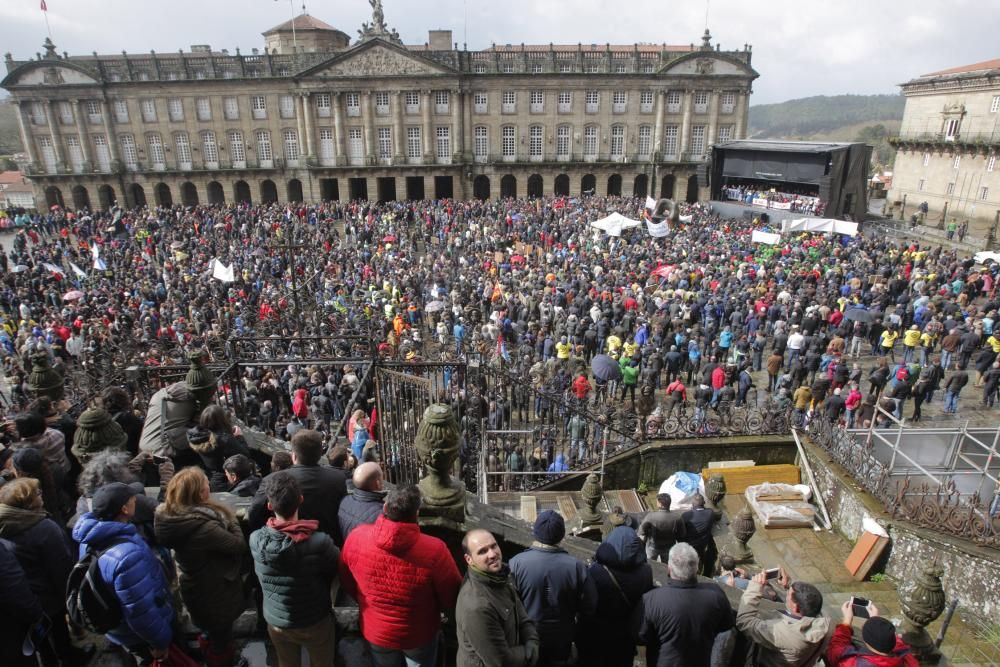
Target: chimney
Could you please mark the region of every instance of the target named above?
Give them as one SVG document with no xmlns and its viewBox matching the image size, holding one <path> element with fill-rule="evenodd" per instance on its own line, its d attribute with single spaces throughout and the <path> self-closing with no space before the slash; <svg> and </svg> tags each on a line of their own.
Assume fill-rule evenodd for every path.
<svg viewBox="0 0 1000 667">
<path fill-rule="evenodd" d="M 447 51 L 452 49 L 452 30 L 430 30 L 428 42 L 430 50 L 437 51 Z"/>
</svg>

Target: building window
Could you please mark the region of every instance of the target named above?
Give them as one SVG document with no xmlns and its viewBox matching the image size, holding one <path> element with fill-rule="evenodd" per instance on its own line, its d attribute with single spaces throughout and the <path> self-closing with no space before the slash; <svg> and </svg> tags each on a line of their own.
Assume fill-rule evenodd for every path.
<svg viewBox="0 0 1000 667">
<path fill-rule="evenodd" d="M 203 160 L 206 167 L 211 169 L 218 168 L 219 155 L 215 132 L 211 131 L 206 131 L 201 134 L 202 142 Z M 270 153 L 270 142 L 268 136 L 267 145 Z"/>
<path fill-rule="evenodd" d="M 543 68 L 542 64 L 538 63 L 531 63 L 531 74 L 539 74 L 543 72 Z"/>
<path fill-rule="evenodd" d="M 615 70 L 614 68 L 615 73 L 622 74 L 627 73 L 628 70 L 626 65 L 624 64 L 619 63 L 615 65 Z"/>
<path fill-rule="evenodd" d="M 612 160 L 619 160 L 624 157 L 625 143 L 625 127 L 622 125 L 613 125 L 611 128 L 611 135 L 610 152 Z"/>
<path fill-rule="evenodd" d="M 376 114 L 382 116 L 387 116 L 390 112 L 390 97 L 388 92 L 377 92 L 375 95 L 375 106 Z"/>
<path fill-rule="evenodd" d="M 474 111 L 478 114 L 483 114 L 487 113 L 488 107 L 488 96 L 486 92 L 475 92 L 473 97 L 474 101 Z"/>
<path fill-rule="evenodd" d="M 650 113 L 653 111 L 654 95 L 651 90 L 643 90 L 640 94 L 640 112 L 645 113 Z"/>
<path fill-rule="evenodd" d="M 925 183 L 925 179 L 921 179 L 918 181 L 917 190 L 919 191 L 923 191 L 924 189 Z"/>
<path fill-rule="evenodd" d="M 594 90 L 587 90 L 585 96 L 585 109 L 586 113 L 597 113 L 599 109 L 599 104 L 600 96 L 598 91 Z"/>
<path fill-rule="evenodd" d="M 543 146 L 544 128 L 539 125 L 534 125 L 529 128 L 529 156 L 532 161 L 541 161 L 543 157 Z"/>
<path fill-rule="evenodd" d="M 85 108 L 90 124 L 99 125 L 102 120 L 101 108 L 99 102 L 90 100 L 85 103 Z"/>
<path fill-rule="evenodd" d="M 66 138 L 70 165 L 74 173 L 81 173 L 83 170 L 83 155 L 80 142 L 78 137 L 71 135 Z"/>
<path fill-rule="evenodd" d="M 179 168 L 183 170 L 191 170 L 192 154 L 188 135 L 184 132 L 175 134 L 175 144 L 176 158 Z"/>
<path fill-rule="evenodd" d="M 60 123 L 63 125 L 73 125 L 74 123 L 72 107 L 69 102 L 63 101 L 58 104 Z"/>
<path fill-rule="evenodd" d="M 29 115 L 31 124 L 36 125 L 46 125 L 47 121 L 44 103 L 40 102 L 32 102 Z"/>
<path fill-rule="evenodd" d="M 488 128 L 484 126 L 476 126 L 474 129 L 474 139 L 473 146 L 474 158 L 476 162 L 487 162 L 489 154 L 489 137 Z"/>
<path fill-rule="evenodd" d="M 989 187 L 983 186 L 980 190 L 979 200 L 983 201 L 987 201 L 989 197 Z"/>
<path fill-rule="evenodd" d="M 596 64 L 589 64 L 585 66 L 585 72 L 591 74 L 599 73 L 599 66 Z"/>
<path fill-rule="evenodd" d="M 705 91 L 695 91 L 693 99 L 694 109 L 694 113 L 707 113 L 708 107 L 709 94 Z"/>
<path fill-rule="evenodd" d="M 556 148 L 557 159 L 568 159 L 570 154 L 571 127 L 567 125 L 561 125 L 557 127 Z"/>
<path fill-rule="evenodd" d="M 330 117 L 331 113 L 331 95 L 327 93 L 320 93 L 316 95 L 316 108 L 318 117 Z"/>
<path fill-rule="evenodd" d="M 258 130 L 255 135 L 257 147 L 257 156 L 260 167 L 271 167 L 273 156 L 269 132 L 265 130 Z"/>
<path fill-rule="evenodd" d="M 361 112 L 360 105 L 360 93 L 347 93 L 345 96 L 345 103 L 347 115 L 349 117 L 359 117 Z"/>
<path fill-rule="evenodd" d="M 352 165 L 359 165 L 364 163 L 364 145 L 362 132 L 362 128 L 358 127 L 351 127 L 348 131 L 348 154 L 349 160 Z"/>
<path fill-rule="evenodd" d="M 138 157 L 137 150 L 134 138 L 132 134 L 124 134 L 119 136 L 119 144 L 121 148 L 122 159 L 127 170 L 135 172 L 138 168 Z"/>
<path fill-rule="evenodd" d="M 654 65 L 651 63 L 644 63 L 641 67 L 641 72 L 646 74 L 650 74 L 654 72 Z"/>
<path fill-rule="evenodd" d="M 198 121 L 210 121 L 212 117 L 210 99 L 208 98 L 197 98 L 196 103 L 196 110 Z"/>
<path fill-rule="evenodd" d="M 993 97 L 990 109 L 990 113 L 997 113 L 1000 109 L 1000 95 L 998 95 Z"/>
<path fill-rule="evenodd" d="M 563 74 L 572 73 L 572 66 L 569 64 L 560 64 L 558 69 L 559 73 Z"/>
<path fill-rule="evenodd" d="M 614 91 L 612 94 L 612 109 L 613 113 L 625 113 L 627 106 L 627 93 L 624 91 Z"/>
<path fill-rule="evenodd" d="M 392 140 L 392 127 L 380 127 L 377 129 L 378 149 L 378 155 L 379 159 L 385 162 L 391 161 L 393 155 Z"/>
<path fill-rule="evenodd" d="M 405 93 L 405 112 L 408 114 L 415 114 L 419 113 L 419 93 L 415 91 L 409 91 Z"/>
<path fill-rule="evenodd" d="M 254 119 L 266 119 L 267 115 L 266 110 L 266 98 L 262 95 L 255 95 L 257 96 L 252 96 L 251 101 L 252 115 Z"/>
<path fill-rule="evenodd" d="M 184 120 L 183 105 L 183 101 L 179 98 L 172 98 L 168 100 L 168 116 L 170 121 L 178 122 Z"/>
<path fill-rule="evenodd" d="M 290 163 L 298 160 L 299 154 L 299 150 L 298 139 L 296 130 L 290 129 L 283 130 L 284 148 L 284 153 L 286 160 Z"/>
<path fill-rule="evenodd" d="M 530 113 L 542 113 L 544 110 L 544 91 L 532 90 L 529 95 Z"/>
<path fill-rule="evenodd" d="M 41 150 L 42 160 L 47 173 L 57 173 L 58 167 L 53 143 L 51 137 L 47 136 L 42 136 L 37 139 Z"/>
<path fill-rule="evenodd" d="M 234 97 L 224 97 L 223 102 L 224 118 L 227 120 L 239 120 L 239 113 L 238 98 Z"/>
<path fill-rule="evenodd" d="M 960 119 L 950 119 L 946 121 L 945 130 L 945 141 L 953 141 L 959 136 L 960 123 Z"/>
<path fill-rule="evenodd" d="M 666 111 L 669 113 L 679 113 L 681 105 L 682 97 L 680 91 L 673 90 L 667 92 L 666 99 Z"/>
<path fill-rule="evenodd" d="M 923 166 L 928 166 L 930 161 L 930 153 L 926 151 L 923 155 Z"/>
<path fill-rule="evenodd" d="M 435 91 L 435 114 L 445 114 L 449 113 L 449 109 L 450 95 L 448 91 Z"/>
<path fill-rule="evenodd" d="M 228 134 L 229 151 L 231 160 L 234 167 L 241 167 L 245 166 L 246 158 L 245 146 L 242 131 L 230 131 Z"/>
<path fill-rule="evenodd" d="M 695 125 L 691 128 L 690 151 L 694 156 L 701 156 L 705 150 L 705 145 L 706 125 Z"/>
<path fill-rule="evenodd" d="M 407 158 L 412 161 L 419 161 L 423 155 L 423 148 L 422 143 L 421 128 L 417 126 L 412 126 L 407 128 Z"/>
<path fill-rule="evenodd" d="M 128 105 L 126 100 L 114 100 L 113 105 L 114 116 L 117 123 L 129 123 L 129 118 Z"/>
<path fill-rule="evenodd" d="M 450 135 L 450 127 L 446 126 L 440 126 L 435 128 L 436 148 L 436 156 L 438 164 L 449 164 L 451 160 Z"/>
<path fill-rule="evenodd" d="M 161 136 L 157 133 L 151 133 L 146 136 L 147 145 L 149 153 L 149 159 L 153 169 L 162 170 L 165 168 L 165 156 Z"/>
<path fill-rule="evenodd" d="M 986 172 L 993 172 L 997 161 L 997 156 L 993 155 L 988 158 L 986 166 Z"/>
<path fill-rule="evenodd" d="M 668 125 L 664 127 L 663 144 L 663 154 L 666 156 L 676 156 L 678 152 L 678 143 L 679 129 L 677 125 Z"/>
<path fill-rule="evenodd" d="M 572 110 L 572 92 L 568 91 L 561 91 L 558 95 L 558 113 L 570 113 Z"/>
<path fill-rule="evenodd" d="M 586 159 L 592 160 L 597 158 L 598 144 L 598 126 L 590 125 L 584 129 L 584 147 L 583 151 L 585 160 Z"/>
<path fill-rule="evenodd" d="M 501 131 L 502 145 L 502 156 L 505 161 L 516 161 L 516 128 L 513 126 L 504 126 Z"/>
<path fill-rule="evenodd" d="M 954 193 L 955 183 L 953 182 L 949 182 L 946 187 L 946 195 L 953 195 Z"/>
<path fill-rule="evenodd" d="M 200 69 L 194 70 L 194 78 L 197 80 L 202 80 L 207 78 L 207 71 Z"/>
<path fill-rule="evenodd" d="M 319 155 L 322 165 L 332 165 L 335 159 L 334 152 L 334 135 L 332 129 L 328 128 L 321 128 L 319 132 L 320 143 L 319 148 Z"/>
<path fill-rule="evenodd" d="M 96 151 L 96 160 L 99 172 L 110 172 L 111 163 L 110 154 L 107 138 L 102 134 L 92 136 Z"/>
<path fill-rule="evenodd" d="M 734 92 L 722 92 L 720 99 L 720 113 L 729 114 L 734 112 L 736 96 Z"/>
<path fill-rule="evenodd" d="M 482 63 L 476 63 L 473 67 L 473 72 L 476 74 L 486 74 L 486 65 Z"/>
<path fill-rule="evenodd" d="M 643 125 L 638 128 L 638 154 L 641 159 L 648 159 L 651 153 L 652 141 L 652 127 L 648 125 Z"/>
<path fill-rule="evenodd" d="M 515 113 L 516 109 L 516 92 L 514 91 L 507 90 L 502 92 L 502 113 Z"/>
<path fill-rule="evenodd" d="M 502 73 L 509 74 L 514 73 L 514 64 L 510 62 L 506 62 L 502 64 L 502 70 L 501 68 Z"/>
<path fill-rule="evenodd" d="M 140 102 L 141 115 L 144 122 L 149 123 L 156 122 L 157 118 L 156 111 L 155 100 L 151 99 L 142 99 Z"/>
<path fill-rule="evenodd" d="M 729 142 L 733 139 L 733 125 L 721 125 L 718 129 L 717 143 L 721 144 Z"/>
<path fill-rule="evenodd" d="M 961 155 L 956 155 L 954 159 L 953 166 L 954 169 L 960 169 Z"/>
<path fill-rule="evenodd" d="M 295 98 L 291 95 L 283 95 L 279 97 L 279 116 L 282 118 L 287 119 L 295 117 Z"/>
</svg>

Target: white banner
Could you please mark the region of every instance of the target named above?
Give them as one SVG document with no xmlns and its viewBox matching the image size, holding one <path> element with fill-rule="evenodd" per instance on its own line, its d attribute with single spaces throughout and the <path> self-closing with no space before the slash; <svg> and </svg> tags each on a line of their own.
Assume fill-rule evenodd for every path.
<svg viewBox="0 0 1000 667">
<path fill-rule="evenodd" d="M 53 273 L 61 275 L 66 275 L 63 269 L 53 264 L 49 263 L 44 263 L 43 261 L 42 265 L 43 267 Z"/>
<path fill-rule="evenodd" d="M 655 237 L 666 237 L 669 233 L 669 227 L 666 222 L 654 223 L 648 220 L 646 222 L 647 230 L 650 236 Z"/>
<path fill-rule="evenodd" d="M 759 230 L 753 230 L 752 235 L 752 242 L 757 243 L 763 243 L 773 245 L 780 243 L 781 239 L 780 234 L 766 232 Z"/>
<path fill-rule="evenodd" d="M 791 206 L 792 206 L 791 202 L 780 202 L 774 201 L 776 202 L 771 202 L 771 208 L 779 210 L 791 210 Z"/>
<path fill-rule="evenodd" d="M 754 206 L 758 206 L 767 207 L 768 205 L 768 200 L 765 198 L 755 198 L 751 201 Z"/>
<path fill-rule="evenodd" d="M 656 205 L 656 200 L 648 196 L 647 195 L 646 201 L 645 208 L 651 210 L 655 209 Z"/>
<path fill-rule="evenodd" d="M 75 274 L 80 278 L 86 278 L 87 274 L 78 266 L 74 263 L 70 261 L 70 265 Z"/>
<path fill-rule="evenodd" d="M 220 261 L 214 258 L 213 263 L 212 277 L 221 281 L 222 282 L 235 282 L 234 272 L 232 266 L 226 266 Z"/>
</svg>

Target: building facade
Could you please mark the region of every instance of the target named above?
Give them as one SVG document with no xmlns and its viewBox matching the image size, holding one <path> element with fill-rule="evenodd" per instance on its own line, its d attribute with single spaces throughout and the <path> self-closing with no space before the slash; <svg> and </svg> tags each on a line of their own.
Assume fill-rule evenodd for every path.
<svg viewBox="0 0 1000 667">
<path fill-rule="evenodd" d="M 60 56 L 50 41 L 34 60 L 17 61 L 7 54 L 7 76 L 0 84 L 14 97 L 27 159 L 22 169 L 32 177 L 40 203 L 105 209 L 114 202 L 139 205 L 368 199 L 482 198 L 596 194 L 648 194 L 692 200 L 707 193 L 706 164 L 712 144 L 744 137 L 752 82 L 751 49 L 723 52 L 706 31 L 700 46 L 634 45 L 496 46 L 480 51 L 460 50 L 448 31 L 431 31 L 425 45 L 407 46 L 385 24 L 380 2 L 374 2 L 373 22 L 364 24 L 354 44 L 343 32 L 305 14 L 264 33 L 265 48 L 248 55 L 215 52 L 205 45 L 170 55 Z"/>
<path fill-rule="evenodd" d="M 968 221 L 970 233 L 986 238 L 992 229 L 995 236 L 1000 218 L 1000 59 L 919 76 L 901 86 L 906 102 L 899 136 L 891 140 L 897 150 L 888 202 L 898 217 L 910 218 L 924 201 L 929 206 L 925 224 L 942 226 L 953 218 L 958 222 Z"/>
</svg>

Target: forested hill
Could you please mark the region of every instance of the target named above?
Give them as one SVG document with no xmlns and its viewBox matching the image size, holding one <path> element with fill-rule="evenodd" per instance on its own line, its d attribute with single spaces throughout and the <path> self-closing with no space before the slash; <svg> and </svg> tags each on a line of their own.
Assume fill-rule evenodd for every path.
<svg viewBox="0 0 1000 667">
<path fill-rule="evenodd" d="M 901 95 L 840 95 L 836 96 L 817 96 L 797 99 L 775 104 L 752 105 L 749 111 L 750 137 L 758 138 L 808 139 L 820 134 L 826 137 L 839 135 L 842 129 L 853 135 L 841 140 L 851 140 L 859 127 L 887 121 L 898 121 L 902 120 L 905 98 Z"/>
</svg>

